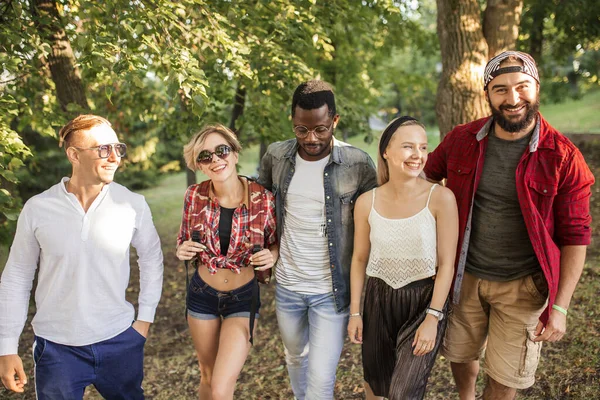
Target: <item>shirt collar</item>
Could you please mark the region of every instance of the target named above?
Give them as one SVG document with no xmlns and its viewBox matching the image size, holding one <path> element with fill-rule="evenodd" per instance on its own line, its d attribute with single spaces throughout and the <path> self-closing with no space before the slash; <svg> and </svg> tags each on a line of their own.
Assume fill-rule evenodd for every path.
<svg viewBox="0 0 600 400">
<path fill-rule="evenodd" d="M 343 157 L 341 149 L 340 141 L 334 136 L 332 138 L 333 143 L 332 144 L 332 148 L 331 152 L 329 156 L 330 162 L 329 160 L 328 164 L 332 162 L 338 164 L 343 164 Z M 294 139 L 293 145 L 283 157 L 290 159 L 293 165 L 295 163 L 295 157 L 297 153 L 298 149 L 298 143 L 296 139 Z"/>
<path fill-rule="evenodd" d="M 538 115 L 534 129 L 529 142 L 529 152 L 535 152 L 538 148 L 540 140 L 540 119 L 539 115 Z M 494 118 L 490 118 L 479 131 L 476 135 L 477 142 L 483 140 L 490 132 L 494 122 Z"/>
<path fill-rule="evenodd" d="M 246 208 L 249 208 L 249 179 L 243 176 L 238 176 L 238 178 L 242 183 L 244 187 L 244 195 L 242 203 L 238 206 L 246 206 Z M 213 202 L 218 206 L 220 206 L 217 198 L 214 194 L 212 182 L 210 182 L 209 187 L 209 191 L 208 195 L 209 199 Z"/>
</svg>

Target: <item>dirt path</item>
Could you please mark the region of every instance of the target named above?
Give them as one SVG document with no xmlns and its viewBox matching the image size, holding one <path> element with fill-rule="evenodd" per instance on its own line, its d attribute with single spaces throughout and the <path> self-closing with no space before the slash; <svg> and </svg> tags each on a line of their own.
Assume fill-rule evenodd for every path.
<svg viewBox="0 0 600 400">
<path fill-rule="evenodd" d="M 592 211 L 594 219 L 594 240 L 588 254 L 588 264 L 576 293 L 569 315 L 568 334 L 562 342 L 552 345 L 545 345 L 535 387 L 521 393 L 519 399 L 596 399 L 600 391 L 600 292 L 600 190 L 597 185 L 593 188 Z M 177 261 L 171 251 L 165 247 L 165 281 L 163 295 L 146 348 L 145 370 L 146 374 L 144 386 L 148 399 L 194 399 L 200 375 L 184 318 L 185 278 L 183 264 Z M 274 313 L 273 287 L 265 287 L 262 292 L 262 307 L 255 344 L 240 376 L 235 395 L 235 399 L 293 399 Z M 362 370 L 360 358 L 360 348 L 347 342 L 344 348 L 338 370 L 335 399 L 364 399 L 362 387 Z M 447 361 L 440 357 L 430 378 L 427 399 L 441 399 L 456 398 L 454 385 L 451 378 Z M 580 146 L 596 176 L 600 178 L 600 144 L 589 142 Z M 32 381 L 32 364 L 30 348 L 32 341 L 32 331 L 29 323 L 22 337 L 20 352 L 23 356 L 26 370 Z M 36 399 L 31 383 L 25 395 L 10 395 L 0 389 L 0 399 Z M 133 300 L 137 297 L 137 272 L 135 267 L 132 271 L 132 289 L 127 296 Z M 100 398 L 93 390 L 89 390 L 85 398 L 96 399 Z M 33 305 L 30 309 L 29 322 L 34 312 Z"/>
</svg>

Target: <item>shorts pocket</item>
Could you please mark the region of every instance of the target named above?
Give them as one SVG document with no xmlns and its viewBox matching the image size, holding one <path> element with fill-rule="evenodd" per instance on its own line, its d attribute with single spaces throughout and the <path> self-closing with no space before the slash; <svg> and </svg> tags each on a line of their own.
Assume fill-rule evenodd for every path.
<svg viewBox="0 0 600 400">
<path fill-rule="evenodd" d="M 548 295 L 547 284 L 545 290 L 544 289 L 545 280 L 544 276 L 542 272 L 537 272 L 526 277 L 525 278 L 525 286 L 530 295 L 532 296 L 533 300 L 543 304 L 547 299 Z"/>
<path fill-rule="evenodd" d="M 540 355 L 542 344 L 542 342 L 534 342 L 535 335 L 534 335 L 536 327 L 526 327 L 525 335 L 526 337 L 521 356 L 519 368 L 519 375 L 522 377 L 530 377 L 534 376 L 539 362 Z"/>
<path fill-rule="evenodd" d="M 204 289 L 207 285 L 202 281 L 199 282 L 197 278 L 196 279 L 197 272 L 195 272 L 195 273 L 191 280 L 190 279 L 190 284 L 189 288 L 193 293 L 198 294 L 203 294 L 204 290 Z"/>
<path fill-rule="evenodd" d="M 255 281 L 254 284 L 249 287 L 238 293 L 235 293 L 232 297 L 233 301 L 240 302 L 247 302 L 251 301 L 254 287 L 257 283 Z"/>
<path fill-rule="evenodd" d="M 44 339 L 36 336 L 35 338 L 33 350 L 33 359 L 35 364 L 38 364 L 42 358 L 45 352 L 47 344 L 47 341 Z"/>
</svg>

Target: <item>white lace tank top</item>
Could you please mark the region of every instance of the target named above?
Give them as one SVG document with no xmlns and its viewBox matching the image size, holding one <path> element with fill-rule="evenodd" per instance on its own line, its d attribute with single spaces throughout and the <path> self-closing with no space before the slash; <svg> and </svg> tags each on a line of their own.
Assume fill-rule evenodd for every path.
<svg viewBox="0 0 600 400">
<path fill-rule="evenodd" d="M 372 207 L 368 219 L 370 226 L 370 234 L 371 250 L 366 272 L 368 276 L 380 278 L 393 288 L 398 289 L 412 282 L 430 277 L 436 274 L 437 254 L 437 242 L 436 221 L 429 209 L 429 203 L 436 184 L 432 186 L 425 207 L 418 213 L 408 218 L 392 219 L 381 216 L 374 207 L 375 189 L 373 189 Z"/>
</svg>

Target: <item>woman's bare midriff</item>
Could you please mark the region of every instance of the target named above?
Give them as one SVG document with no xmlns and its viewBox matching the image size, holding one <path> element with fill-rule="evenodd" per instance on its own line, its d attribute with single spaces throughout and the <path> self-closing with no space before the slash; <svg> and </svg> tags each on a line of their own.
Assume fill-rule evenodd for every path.
<svg viewBox="0 0 600 400">
<path fill-rule="evenodd" d="M 213 275 L 210 274 L 206 266 L 200 266 L 197 271 L 204 282 L 205 282 L 213 288 L 220 291 L 229 291 L 234 290 L 250 282 L 254 277 L 254 271 L 252 266 L 245 267 L 241 268 L 241 273 L 238 274 L 228 269 L 217 269 L 217 273 Z"/>
</svg>

